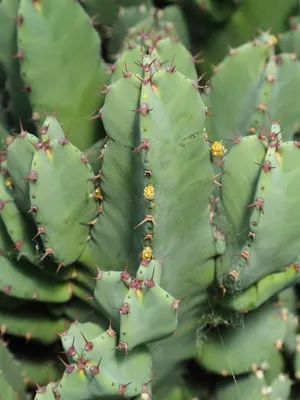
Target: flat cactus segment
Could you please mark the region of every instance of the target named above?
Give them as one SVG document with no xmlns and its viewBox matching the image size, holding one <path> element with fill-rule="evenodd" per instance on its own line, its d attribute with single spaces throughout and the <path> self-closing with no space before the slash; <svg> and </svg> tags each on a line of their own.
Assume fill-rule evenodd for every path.
<svg viewBox="0 0 300 400">
<path fill-rule="evenodd" d="M 290 395 L 292 383 L 292 381 L 288 376 L 284 374 L 280 374 L 270 385 L 272 392 L 269 397 L 270 400 L 278 400 L 276 399 L 288 400 L 290 399 Z"/>
<path fill-rule="evenodd" d="M 0 177 L 0 214 L 7 231 L 18 252 L 18 259 L 21 255 L 34 264 L 38 263 L 36 251 L 32 238 L 34 237 L 34 225 L 30 223 L 30 220 L 25 217 L 20 211 L 15 202 L 13 197 L 14 193 L 5 185 L 5 178 L 2 174 Z"/>
<path fill-rule="evenodd" d="M 264 393 L 269 391 L 266 391 L 267 387 L 262 371 L 253 372 L 237 379 L 237 381 L 231 378 L 226 384 L 221 384 L 217 390 L 215 400 L 230 400 L 239 398 L 243 398 L 245 400 L 267 400 L 269 397 L 264 397 Z"/>
<path fill-rule="evenodd" d="M 102 110 L 102 117 L 105 129 L 109 136 L 103 155 L 101 186 L 101 190 L 103 194 L 103 209 L 98 221 L 91 232 L 92 240 L 89 244 L 101 262 L 105 269 L 115 269 L 119 266 L 128 262 L 130 267 L 137 264 L 140 245 L 140 232 L 133 229 L 143 218 L 143 208 L 142 189 L 143 175 L 142 164 L 138 153 L 134 151 L 139 145 L 138 117 L 135 111 L 138 107 L 141 82 L 134 76 L 122 78 L 112 85 L 106 97 L 106 101 Z M 120 118 L 116 118 L 116 110 L 119 110 Z"/>
<path fill-rule="evenodd" d="M 273 119 L 276 120 L 281 119 L 280 123 L 282 131 L 282 136 L 284 141 L 293 140 L 295 139 L 294 134 L 299 131 L 300 125 L 300 119 L 294 99 L 300 97 L 300 63 L 294 54 L 279 54 L 276 60 L 277 68 L 276 79 L 273 85 L 273 93 L 268 105 L 268 109 Z"/>
<path fill-rule="evenodd" d="M 279 46 L 282 52 L 289 53 L 293 53 L 297 55 L 298 58 L 300 55 L 300 38 L 299 21 L 299 17 L 293 17 L 295 18 L 290 18 L 290 30 L 280 35 L 279 36 Z"/>
<path fill-rule="evenodd" d="M 10 171 L 10 175 L 14 189 L 15 198 L 18 206 L 26 215 L 30 209 L 31 205 L 30 201 L 29 186 L 28 180 L 23 178 L 28 177 L 31 170 L 31 165 L 35 149 L 34 146 L 38 144 L 38 140 L 36 136 L 25 132 L 21 129 L 20 136 L 16 137 L 8 147 L 7 160 L 8 170 Z"/>
<path fill-rule="evenodd" d="M 243 227 L 249 223 L 249 209 L 245 208 L 246 205 L 251 203 L 254 195 L 253 191 L 257 184 L 261 170 L 260 164 L 264 161 L 267 149 L 265 144 L 255 136 L 238 139 L 239 140 L 230 151 L 225 158 L 224 167 L 224 173 L 222 176 L 222 181 L 221 200 L 225 215 L 230 225 L 231 232 L 233 237 L 237 237 L 239 243 L 243 244 L 247 236 L 248 232 Z"/>
<path fill-rule="evenodd" d="M 270 303 L 256 310 L 251 312 L 244 317 L 244 326 L 237 329 L 231 326 L 223 327 L 210 332 L 208 337 L 204 341 L 203 345 L 199 349 L 198 360 L 203 367 L 210 371 L 221 374 L 238 374 L 250 372 L 253 365 L 259 366 L 264 362 L 270 360 L 277 351 L 281 348 L 287 329 L 287 324 L 282 317 L 280 309 L 274 308 Z M 242 352 L 243 357 L 239 357 Z"/>
<path fill-rule="evenodd" d="M 269 144 L 269 149 L 266 158 L 274 168 L 270 171 L 266 172 L 262 169 L 255 196 L 256 200 L 252 201 L 252 212 L 249 227 L 253 234 L 247 240 L 234 261 L 228 274 L 224 281 L 227 288 L 237 280 L 242 282 L 243 288 L 247 288 L 259 279 L 272 273 L 283 271 L 285 267 L 293 263 L 297 259 L 299 251 L 299 244 L 297 238 L 297 233 L 300 227 L 300 211 L 297 205 L 300 200 L 298 187 L 295 183 L 300 179 L 299 154 L 299 149 L 294 142 L 285 142 L 276 148 L 275 144 Z M 271 245 L 267 246 L 263 243 L 271 237 Z M 234 269 L 236 278 L 232 275 Z M 250 268 L 245 268 L 246 264 Z"/>
<path fill-rule="evenodd" d="M 170 71 L 162 69 L 153 74 L 152 84 L 143 85 L 141 97 L 141 101 L 146 104 L 150 111 L 145 115 L 140 115 L 140 123 L 141 141 L 149 140 L 149 149 L 143 149 L 142 158 L 145 170 L 151 171 L 144 178 L 144 195 L 149 214 L 154 216 L 154 223 L 152 223 L 153 243 L 149 242 L 153 253 L 152 258 L 163 259 L 162 277 L 161 286 L 177 299 L 186 295 L 190 290 L 194 290 L 195 269 L 215 254 L 215 248 L 212 228 L 209 221 L 209 193 L 211 193 L 213 182 L 213 171 L 210 161 L 209 148 L 202 135 L 205 121 L 205 107 L 194 82 L 177 71 Z M 184 237 L 188 245 L 179 249 L 177 240 L 172 239 L 176 237 Z M 180 285 L 176 284 L 174 277 L 180 277 Z M 153 196 L 151 197 L 151 188 L 153 188 Z M 201 274 L 200 266 L 197 274 Z M 204 286 L 210 282 L 203 282 Z M 185 95 L 189 99 L 187 103 Z M 200 234 L 205 231 L 205 235 Z"/>
<path fill-rule="evenodd" d="M 263 41 L 256 44 L 248 43 L 241 46 L 231 55 L 227 56 L 211 79 L 211 90 L 210 99 L 211 107 L 210 111 L 218 118 L 212 118 L 213 140 L 221 140 L 230 137 L 233 128 L 239 136 L 244 136 L 248 134 L 245 130 L 245 126 L 250 119 L 258 103 L 257 82 L 261 80 L 261 77 L 264 71 L 264 64 L 269 54 L 269 50 Z M 225 103 L 224 98 L 232 91 L 232 96 L 229 102 Z M 234 83 L 239 75 L 238 86 Z"/>
<path fill-rule="evenodd" d="M 241 293 L 238 297 L 234 296 L 226 296 L 222 301 L 221 307 L 230 308 L 239 311 L 249 311 L 255 309 L 259 307 L 269 299 L 289 285 L 290 285 L 296 281 L 299 281 L 300 275 L 295 269 L 291 267 L 284 271 L 269 275 L 261 279 L 253 285 Z"/>
<path fill-rule="evenodd" d="M 21 0 L 19 10 L 24 22 L 18 26 L 18 46 L 25 53 L 22 62 L 22 71 L 26 77 L 26 84 L 30 86 L 30 98 L 35 112 L 41 115 L 40 103 L 48 112 L 53 112 L 58 109 L 60 119 L 65 129 L 70 129 L 70 140 L 83 151 L 90 147 L 97 137 L 95 122 L 87 117 L 92 114 L 95 108 L 103 105 L 103 97 L 100 99 L 92 95 L 97 91 L 99 82 L 105 82 L 108 78 L 99 53 L 100 41 L 96 31 L 89 22 L 89 18 L 77 1 L 70 0 L 45 2 L 40 2 L 37 8 L 33 2 Z M 59 96 L 57 96 L 57 88 L 59 88 Z"/>
<path fill-rule="evenodd" d="M 95 188 L 91 180 L 93 173 L 91 167 L 86 163 L 82 153 L 70 143 L 66 144 L 60 144 L 59 140 L 52 140 L 48 149 L 35 152 L 31 167 L 37 174 L 36 180 L 30 181 L 30 195 L 33 206 L 37 207 L 38 212 L 34 216 L 35 220 L 40 231 L 38 232 L 47 250 L 57 261 L 66 265 L 70 264 L 78 259 L 83 251 L 89 234 L 89 225 L 97 216 L 97 204 L 93 196 Z M 49 201 L 50 196 L 56 200 Z"/>
<path fill-rule="evenodd" d="M 177 325 L 177 310 L 175 304 L 176 300 L 161 288 L 157 285 L 154 287 L 148 288 L 144 286 L 140 289 L 130 289 L 127 294 L 124 300 L 124 304 L 128 305 L 128 313 L 121 313 L 120 341 L 127 343 L 129 349 L 133 348 L 141 344 L 145 344 L 162 339 L 169 336 L 175 332 Z"/>
<path fill-rule="evenodd" d="M 25 400 L 25 387 L 23 381 L 22 383 L 21 368 L 13 357 L 8 348 L 7 343 L 0 341 L 0 399 L 2 395 L 3 400 L 14 399 L 16 395 L 21 400 Z M 13 394 L 13 397 L 4 397 L 6 393 Z"/>
<path fill-rule="evenodd" d="M 28 121 L 32 115 L 28 94 L 24 89 L 24 83 L 20 71 L 20 60 L 19 56 L 22 57 L 22 52 L 19 52 L 16 41 L 17 31 L 17 25 L 21 20 L 18 21 L 18 9 L 20 0 L 2 0 L 0 6 L 0 26 L 2 27 L 2 31 L 0 39 L 0 61 L 4 68 L 7 78 L 7 88 L 9 92 L 10 99 L 9 104 L 13 112 L 14 122 L 16 126 L 20 117 L 23 121 Z"/>
<path fill-rule="evenodd" d="M 55 319 L 45 313 L 45 309 L 43 312 L 38 312 L 33 305 L 31 309 L 29 307 L 25 310 L 21 308 L 13 313 L 6 311 L 0 309 L 0 322 L 1 332 L 19 337 L 25 337 L 28 341 L 35 340 L 46 345 L 53 343 L 57 340 L 57 336 L 56 332 L 60 332 L 63 331 L 65 324 L 65 320 L 61 319 Z"/>
<path fill-rule="evenodd" d="M 164 66 L 174 67 L 180 72 L 188 78 L 196 81 L 198 78 L 194 62 L 191 62 L 193 59 L 189 52 L 181 42 L 173 40 L 170 38 L 165 38 L 157 43 L 156 51 L 158 52 L 160 59 L 161 63 L 165 63 Z"/>
</svg>

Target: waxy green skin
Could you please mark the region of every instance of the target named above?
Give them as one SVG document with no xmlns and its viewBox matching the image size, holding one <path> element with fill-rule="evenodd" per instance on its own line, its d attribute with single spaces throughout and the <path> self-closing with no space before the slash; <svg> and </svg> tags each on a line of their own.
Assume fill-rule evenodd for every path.
<svg viewBox="0 0 300 400">
<path fill-rule="evenodd" d="M 214 111 L 225 102 L 219 97 L 233 75 L 247 63 L 249 75 L 242 78 L 243 93 L 236 93 L 231 105 L 250 103 L 246 118 L 229 112 L 219 111 L 210 133 L 206 106 L 200 92 L 205 89 L 195 69 L 195 60 L 178 39 L 163 36 L 150 52 L 145 47 L 154 44 L 156 33 L 164 33 L 165 21 L 147 37 L 141 47 L 141 34 L 131 35 L 129 46 L 122 49 L 109 83 L 96 50 L 99 41 L 85 14 L 76 2 L 72 2 L 67 18 L 78 17 L 70 49 L 74 46 L 79 34 L 87 38 L 86 56 L 71 65 L 72 75 L 85 87 L 68 88 L 63 67 L 56 58 L 50 74 L 56 75 L 59 69 L 64 82 L 62 100 L 74 98 L 74 103 L 58 111 L 58 116 L 47 114 L 43 123 L 40 119 L 34 136 L 22 128 L 9 146 L 0 181 L 0 229 L 1 266 L 0 287 L 8 303 L 0 313 L 7 333 L 36 340 L 44 344 L 54 344 L 58 331 L 66 354 L 61 354 L 65 371 L 60 381 L 37 389 L 36 399 L 72 398 L 80 400 L 139 396 L 143 400 L 152 395 L 160 399 L 174 387 L 182 373 L 181 362 L 193 357 L 205 369 L 219 375 L 231 373 L 217 330 L 211 332 L 199 348 L 203 326 L 199 327 L 199 319 L 206 324 L 224 321 L 231 311 L 245 312 L 245 331 L 220 327 L 233 362 L 232 369 L 243 388 L 241 374 L 248 373 L 245 385 L 259 393 L 266 383 L 274 388 L 274 395 L 287 396 L 291 382 L 280 379 L 284 368 L 278 347 L 283 340 L 287 354 L 294 354 L 296 329 L 292 321 L 296 311 L 290 305 L 287 314 L 281 309 L 273 309 L 273 299 L 288 286 L 298 282 L 299 274 L 296 267 L 299 256 L 298 237 L 300 216 L 298 211 L 299 149 L 288 128 L 294 123 L 292 107 L 281 140 L 279 123 L 270 121 L 270 130 L 278 139 L 253 135 L 226 146 L 221 187 L 217 186 L 209 140 L 225 139 L 233 121 L 239 125 L 238 134 L 246 135 L 249 126 L 258 130 L 267 117 L 265 111 L 256 109 L 259 100 L 272 105 L 270 111 L 290 108 L 278 89 L 283 81 L 286 93 L 290 90 L 286 75 L 297 77 L 298 65 L 289 55 L 282 55 L 282 65 L 272 56 L 265 67 L 261 63 L 274 52 L 269 35 L 263 36 L 257 45 L 247 44 L 226 60 L 214 78 L 212 92 L 206 96 Z M 45 81 L 40 74 L 45 61 L 42 57 L 35 63 L 38 46 L 32 43 L 37 27 L 45 26 L 41 36 L 50 40 L 54 22 L 61 18 L 57 7 L 40 3 L 41 9 L 21 0 L 24 22 L 18 26 L 19 47 L 24 45 L 24 59 L 20 60 L 25 79 L 33 88 L 29 98 L 41 117 L 40 102 L 51 112 L 60 101 L 52 91 L 55 78 Z M 92 94 L 97 76 L 106 85 L 98 103 L 103 106 L 90 121 L 87 117 L 98 105 Z M 257 382 L 250 369 L 253 363 L 262 364 L 266 361 L 272 363 L 263 381 Z M 106 135 L 93 136 L 94 126 L 101 118 Z M 252 205 L 257 197 L 264 200 L 263 211 Z M 222 296 L 212 303 L 209 296 L 222 288 Z M 254 95 L 252 88 L 260 77 L 265 77 Z M 260 165 L 269 160 L 273 168 L 265 172 Z M 249 260 L 235 256 L 245 250 L 250 252 Z M 64 318 L 76 321 L 69 327 L 64 324 Z M 58 24 L 63 33 L 69 24 Z M 81 81 L 83 69 L 89 78 Z M 166 17 L 174 12 L 169 8 L 165 12 Z M 148 26 L 142 20 L 137 27 Z M 65 45 L 59 42 L 58 49 L 63 50 Z M 23 301 L 24 309 L 16 310 Z M 246 348 L 242 353 L 237 343 Z"/>
</svg>

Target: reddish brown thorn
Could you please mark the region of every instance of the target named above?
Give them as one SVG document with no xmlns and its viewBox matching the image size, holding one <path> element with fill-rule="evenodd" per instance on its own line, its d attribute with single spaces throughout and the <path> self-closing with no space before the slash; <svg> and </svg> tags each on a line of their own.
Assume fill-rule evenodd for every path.
<svg viewBox="0 0 300 400">
<path fill-rule="evenodd" d="M 135 62 L 135 64 L 142 68 L 145 72 L 151 72 L 151 68 L 152 64 L 157 60 L 156 58 L 149 64 L 147 63 L 143 65 L 140 61 Z"/>
<path fill-rule="evenodd" d="M 135 226 L 134 225 L 133 229 L 136 229 L 146 222 L 150 222 L 154 224 L 156 227 L 156 223 L 153 216 L 151 215 L 146 215 L 145 219 L 143 220 Z"/>
<path fill-rule="evenodd" d="M 170 66 L 168 66 L 165 68 L 166 72 L 172 73 L 176 71 L 176 66 L 174 65 L 175 55 L 173 55 L 172 61 Z"/>
<path fill-rule="evenodd" d="M 104 149 L 101 149 L 100 154 L 95 160 L 96 161 L 104 157 Z"/>
<path fill-rule="evenodd" d="M 155 283 L 153 279 L 154 277 L 155 270 L 155 266 L 154 266 L 152 274 L 150 280 L 145 280 L 144 285 L 145 287 L 149 288 L 149 289 L 154 287 L 155 285 Z"/>
<path fill-rule="evenodd" d="M 91 178 L 88 178 L 88 182 L 89 181 L 95 182 L 94 181 L 101 178 L 102 177 L 102 173 L 100 170 L 99 173 Z"/>
<path fill-rule="evenodd" d="M 65 372 L 68 374 L 72 373 L 74 371 L 75 367 L 76 366 L 72 364 L 68 364 L 59 356 L 57 356 L 61 362 L 65 367 Z"/>
<path fill-rule="evenodd" d="M 72 357 L 74 357 L 77 353 L 77 352 L 74 345 L 75 341 L 75 337 L 74 336 L 72 344 L 66 351 L 60 352 L 66 354 Z"/>
<path fill-rule="evenodd" d="M 29 175 L 23 178 L 20 179 L 24 180 L 27 180 L 31 182 L 36 182 L 37 180 L 37 172 L 35 171 L 30 171 L 30 173 L 28 174 Z"/>
<path fill-rule="evenodd" d="M 97 108 L 96 111 L 97 109 L 97 114 L 89 118 L 90 120 L 94 120 L 97 119 L 102 118 L 102 109 Z"/>
<path fill-rule="evenodd" d="M 14 251 L 20 251 L 24 243 L 23 241 L 19 240 L 17 240 L 14 244 L 13 252 Z"/>
<path fill-rule="evenodd" d="M 111 85 L 107 85 L 102 83 L 102 84 L 106 89 L 102 91 L 96 92 L 98 94 L 107 94 L 111 89 Z"/>
<path fill-rule="evenodd" d="M 205 115 L 208 116 L 215 116 L 215 114 L 209 113 L 208 110 L 209 107 L 205 107 Z"/>
<path fill-rule="evenodd" d="M 208 87 L 207 85 L 201 86 L 203 85 L 199 85 L 199 84 L 203 78 L 206 74 L 206 72 L 202 74 L 197 80 L 193 81 L 192 82 L 193 86 L 197 89 L 207 89 Z"/>
<path fill-rule="evenodd" d="M 62 262 L 61 261 L 58 265 L 58 267 L 56 271 L 56 274 L 59 272 L 62 267 L 66 267 L 66 265 Z"/>
<path fill-rule="evenodd" d="M 200 52 L 198 53 L 194 56 L 190 57 L 192 58 L 192 62 L 195 64 L 199 64 L 204 62 L 204 59 L 198 59 L 201 55 L 202 53 Z"/>
<path fill-rule="evenodd" d="M 223 187 L 224 185 L 220 183 L 216 180 L 219 176 L 223 174 L 225 172 L 221 172 L 221 173 L 215 175 L 213 179 L 213 183 L 217 186 L 219 187 Z"/>
<path fill-rule="evenodd" d="M 141 149 L 150 150 L 150 140 L 148 139 L 142 139 L 141 144 L 134 150 L 133 151 L 133 152 L 137 152 L 141 150 Z"/>
<path fill-rule="evenodd" d="M 93 349 L 94 345 L 91 341 L 88 341 L 85 337 L 82 332 L 80 332 L 82 336 L 85 341 L 85 343 L 84 350 L 87 351 L 91 351 Z"/>
<path fill-rule="evenodd" d="M 23 16 L 19 14 L 15 19 L 12 19 L 12 21 L 15 21 L 17 25 L 22 25 L 24 21 L 24 20 Z"/>
<path fill-rule="evenodd" d="M 131 283 L 129 285 L 130 288 L 138 290 L 139 289 L 141 289 L 141 286 L 143 282 L 143 280 L 137 278 L 133 278 L 132 276 L 131 281 Z M 149 262 L 150 262 L 150 260 L 146 260 Z"/>
<path fill-rule="evenodd" d="M 38 212 L 38 207 L 34 206 L 31 206 L 31 207 L 27 213 L 29 214 L 32 213 L 37 214 Z"/>
<path fill-rule="evenodd" d="M 127 271 L 128 267 L 128 263 L 127 265 L 126 263 L 125 270 L 120 273 L 120 276 L 121 280 L 125 281 L 131 278 L 130 274 Z"/>
<path fill-rule="evenodd" d="M 255 206 L 259 211 L 260 209 L 263 215 L 264 213 L 264 200 L 262 198 L 258 197 L 256 197 L 255 201 L 252 203 L 246 206 L 247 208 Z"/>
<path fill-rule="evenodd" d="M 266 112 L 268 116 L 271 123 L 272 124 L 276 124 L 280 125 L 281 122 L 285 114 L 282 114 L 280 118 L 276 121 L 273 120 L 269 112 L 269 111 L 266 110 Z"/>
<path fill-rule="evenodd" d="M 118 347 L 117 345 L 115 349 L 122 350 L 124 350 L 126 355 L 127 355 L 128 351 L 128 344 L 126 342 L 120 341 Z"/>
<path fill-rule="evenodd" d="M 234 254 L 234 256 L 240 257 L 244 259 L 247 263 L 248 264 L 249 264 L 250 252 L 247 250 L 243 250 L 242 252 L 238 254 Z"/>
<path fill-rule="evenodd" d="M 41 261 L 43 261 L 46 257 L 51 255 L 54 256 L 55 254 L 53 249 L 51 248 L 46 248 L 45 251 L 44 255 L 42 256 Z"/>
<path fill-rule="evenodd" d="M 2 210 L 6 204 L 12 202 L 12 200 L 6 200 L 4 201 L 0 200 L 0 210 Z"/>
<path fill-rule="evenodd" d="M 101 16 L 100 15 L 99 13 L 95 15 L 90 17 L 88 21 L 91 26 L 96 26 L 101 25 L 101 22 L 100 21 L 96 21 L 97 17 Z"/>
<path fill-rule="evenodd" d="M 23 120 L 19 119 L 20 129 L 20 134 L 17 136 L 21 137 L 25 137 L 27 135 L 27 131 L 25 131 L 23 126 L 22 121 Z"/>
<path fill-rule="evenodd" d="M 68 139 L 68 136 L 71 130 L 72 129 L 68 129 L 68 130 L 65 135 L 64 137 L 60 137 L 58 141 L 59 144 L 62 145 L 66 145 L 70 143 Z"/>
<path fill-rule="evenodd" d="M 31 239 L 34 240 L 39 236 L 42 234 L 46 234 L 45 228 L 43 227 L 38 227 L 38 231 L 36 235 Z"/>
<path fill-rule="evenodd" d="M 24 59 L 24 52 L 23 50 L 19 50 L 13 57 L 12 55 L 12 59 Z"/>
<path fill-rule="evenodd" d="M 5 294 L 3 295 L 8 295 L 11 291 L 12 286 L 10 285 L 6 285 L 0 290 Z"/>
<path fill-rule="evenodd" d="M 177 311 L 179 311 L 179 306 L 181 301 L 185 299 L 183 298 L 179 298 L 181 299 L 174 299 L 173 303 L 172 304 L 172 308 Z"/>
<path fill-rule="evenodd" d="M 116 330 L 115 332 L 112 328 L 111 317 L 110 318 L 109 327 L 106 331 L 109 336 L 111 336 L 111 337 L 116 335 Z"/>
<path fill-rule="evenodd" d="M 103 357 L 101 357 L 97 365 L 96 366 L 94 365 L 91 366 L 89 370 L 91 375 L 94 376 L 99 374 L 100 372 L 100 365 L 102 358 Z"/>
<path fill-rule="evenodd" d="M 267 172 L 272 171 L 270 170 L 277 167 L 273 167 L 270 161 L 268 160 L 265 161 L 261 164 L 255 162 L 256 165 L 260 166 L 263 170 L 265 172 Z"/>
<path fill-rule="evenodd" d="M 124 62 L 125 69 L 125 73 L 123 70 L 122 73 L 124 78 L 128 78 L 132 77 L 133 73 L 132 75 L 132 72 L 128 72 L 128 70 L 126 62 Z"/>
<path fill-rule="evenodd" d="M 298 139 L 294 141 L 294 145 L 296 148 L 300 148 L 300 139 Z"/>
<path fill-rule="evenodd" d="M 148 104 L 144 103 L 142 103 L 138 109 L 132 110 L 131 111 L 139 113 L 143 116 L 145 117 L 149 112 L 153 110 L 153 108 L 149 108 Z"/>
<path fill-rule="evenodd" d="M 142 385 L 142 394 L 141 396 L 143 400 L 146 399 L 144 400 L 148 400 L 152 397 L 151 394 L 147 391 L 147 387 L 153 380 L 153 378 L 150 379 L 150 380 Z"/>
<path fill-rule="evenodd" d="M 237 136 L 237 134 L 234 130 L 233 132 L 234 136 L 234 139 L 224 139 L 227 141 L 231 142 L 235 144 L 237 144 L 242 140 L 242 136 Z"/>
<path fill-rule="evenodd" d="M 96 277 L 92 277 L 92 279 L 97 280 L 101 280 L 103 275 L 103 271 L 97 266 L 96 266 L 98 273 Z"/>
<path fill-rule="evenodd" d="M 36 388 L 37 386 L 36 393 L 41 394 L 45 393 L 46 391 L 46 386 L 39 386 L 37 382 L 35 380 Z"/>
<path fill-rule="evenodd" d="M 64 331 L 60 333 L 56 331 L 53 331 L 60 337 L 62 337 L 66 335 L 67 333 L 67 321 L 64 321 Z"/>
<path fill-rule="evenodd" d="M 153 75 L 151 72 L 150 75 L 148 78 L 142 78 L 135 74 L 134 76 L 139 80 L 140 80 L 143 85 L 147 85 L 148 83 L 152 81 Z"/>
<path fill-rule="evenodd" d="M 118 389 L 118 393 L 122 395 L 124 394 L 127 388 L 127 386 L 128 386 L 133 382 L 130 382 L 126 384 L 120 384 Z"/>
<path fill-rule="evenodd" d="M 90 154 L 88 153 L 81 153 L 80 157 L 80 161 L 86 164 L 89 164 L 89 162 L 88 158 Z"/>
<path fill-rule="evenodd" d="M 114 309 L 119 310 L 120 314 L 125 315 L 129 313 L 130 313 L 130 307 L 129 303 L 125 302 L 125 304 L 124 302 L 120 308 L 112 307 Z"/>
</svg>

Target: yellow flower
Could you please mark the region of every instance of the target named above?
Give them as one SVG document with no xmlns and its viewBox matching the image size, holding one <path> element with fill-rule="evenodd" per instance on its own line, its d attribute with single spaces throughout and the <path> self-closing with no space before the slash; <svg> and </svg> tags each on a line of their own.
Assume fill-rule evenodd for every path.
<svg viewBox="0 0 300 400">
<path fill-rule="evenodd" d="M 148 185 L 144 188 L 144 197 L 149 200 L 153 200 L 155 195 L 154 185 L 150 184 Z"/>
<path fill-rule="evenodd" d="M 5 185 L 8 187 L 12 188 L 13 186 L 12 180 L 9 176 L 5 181 Z"/>
<path fill-rule="evenodd" d="M 213 155 L 221 158 L 227 151 L 227 150 L 224 145 L 223 145 L 221 141 L 215 141 L 211 146 L 211 151 Z"/>
<path fill-rule="evenodd" d="M 270 39 L 269 43 L 272 45 L 276 45 L 278 42 L 278 40 L 275 35 L 270 35 Z"/>
<path fill-rule="evenodd" d="M 152 257 L 152 250 L 148 245 L 146 248 L 145 246 L 142 252 L 142 259 L 145 259 L 150 260 Z"/>
</svg>

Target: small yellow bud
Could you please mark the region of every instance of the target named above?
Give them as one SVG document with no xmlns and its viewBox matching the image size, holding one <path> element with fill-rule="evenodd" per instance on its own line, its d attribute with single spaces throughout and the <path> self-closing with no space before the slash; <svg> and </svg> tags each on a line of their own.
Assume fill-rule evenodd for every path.
<svg viewBox="0 0 300 400">
<path fill-rule="evenodd" d="M 278 42 L 278 40 L 275 35 L 270 35 L 270 41 L 269 41 L 271 45 L 276 45 Z"/>
<path fill-rule="evenodd" d="M 144 197 L 148 200 L 153 200 L 155 195 L 154 185 L 150 184 L 148 185 L 144 188 Z"/>
<path fill-rule="evenodd" d="M 142 259 L 145 259 L 150 260 L 152 257 L 152 251 L 151 247 L 147 246 L 146 248 L 145 246 L 142 252 Z"/>
<path fill-rule="evenodd" d="M 215 141 L 211 146 L 211 151 L 213 155 L 221 158 L 227 151 L 227 150 L 224 145 L 223 145 L 221 141 Z"/>
</svg>

